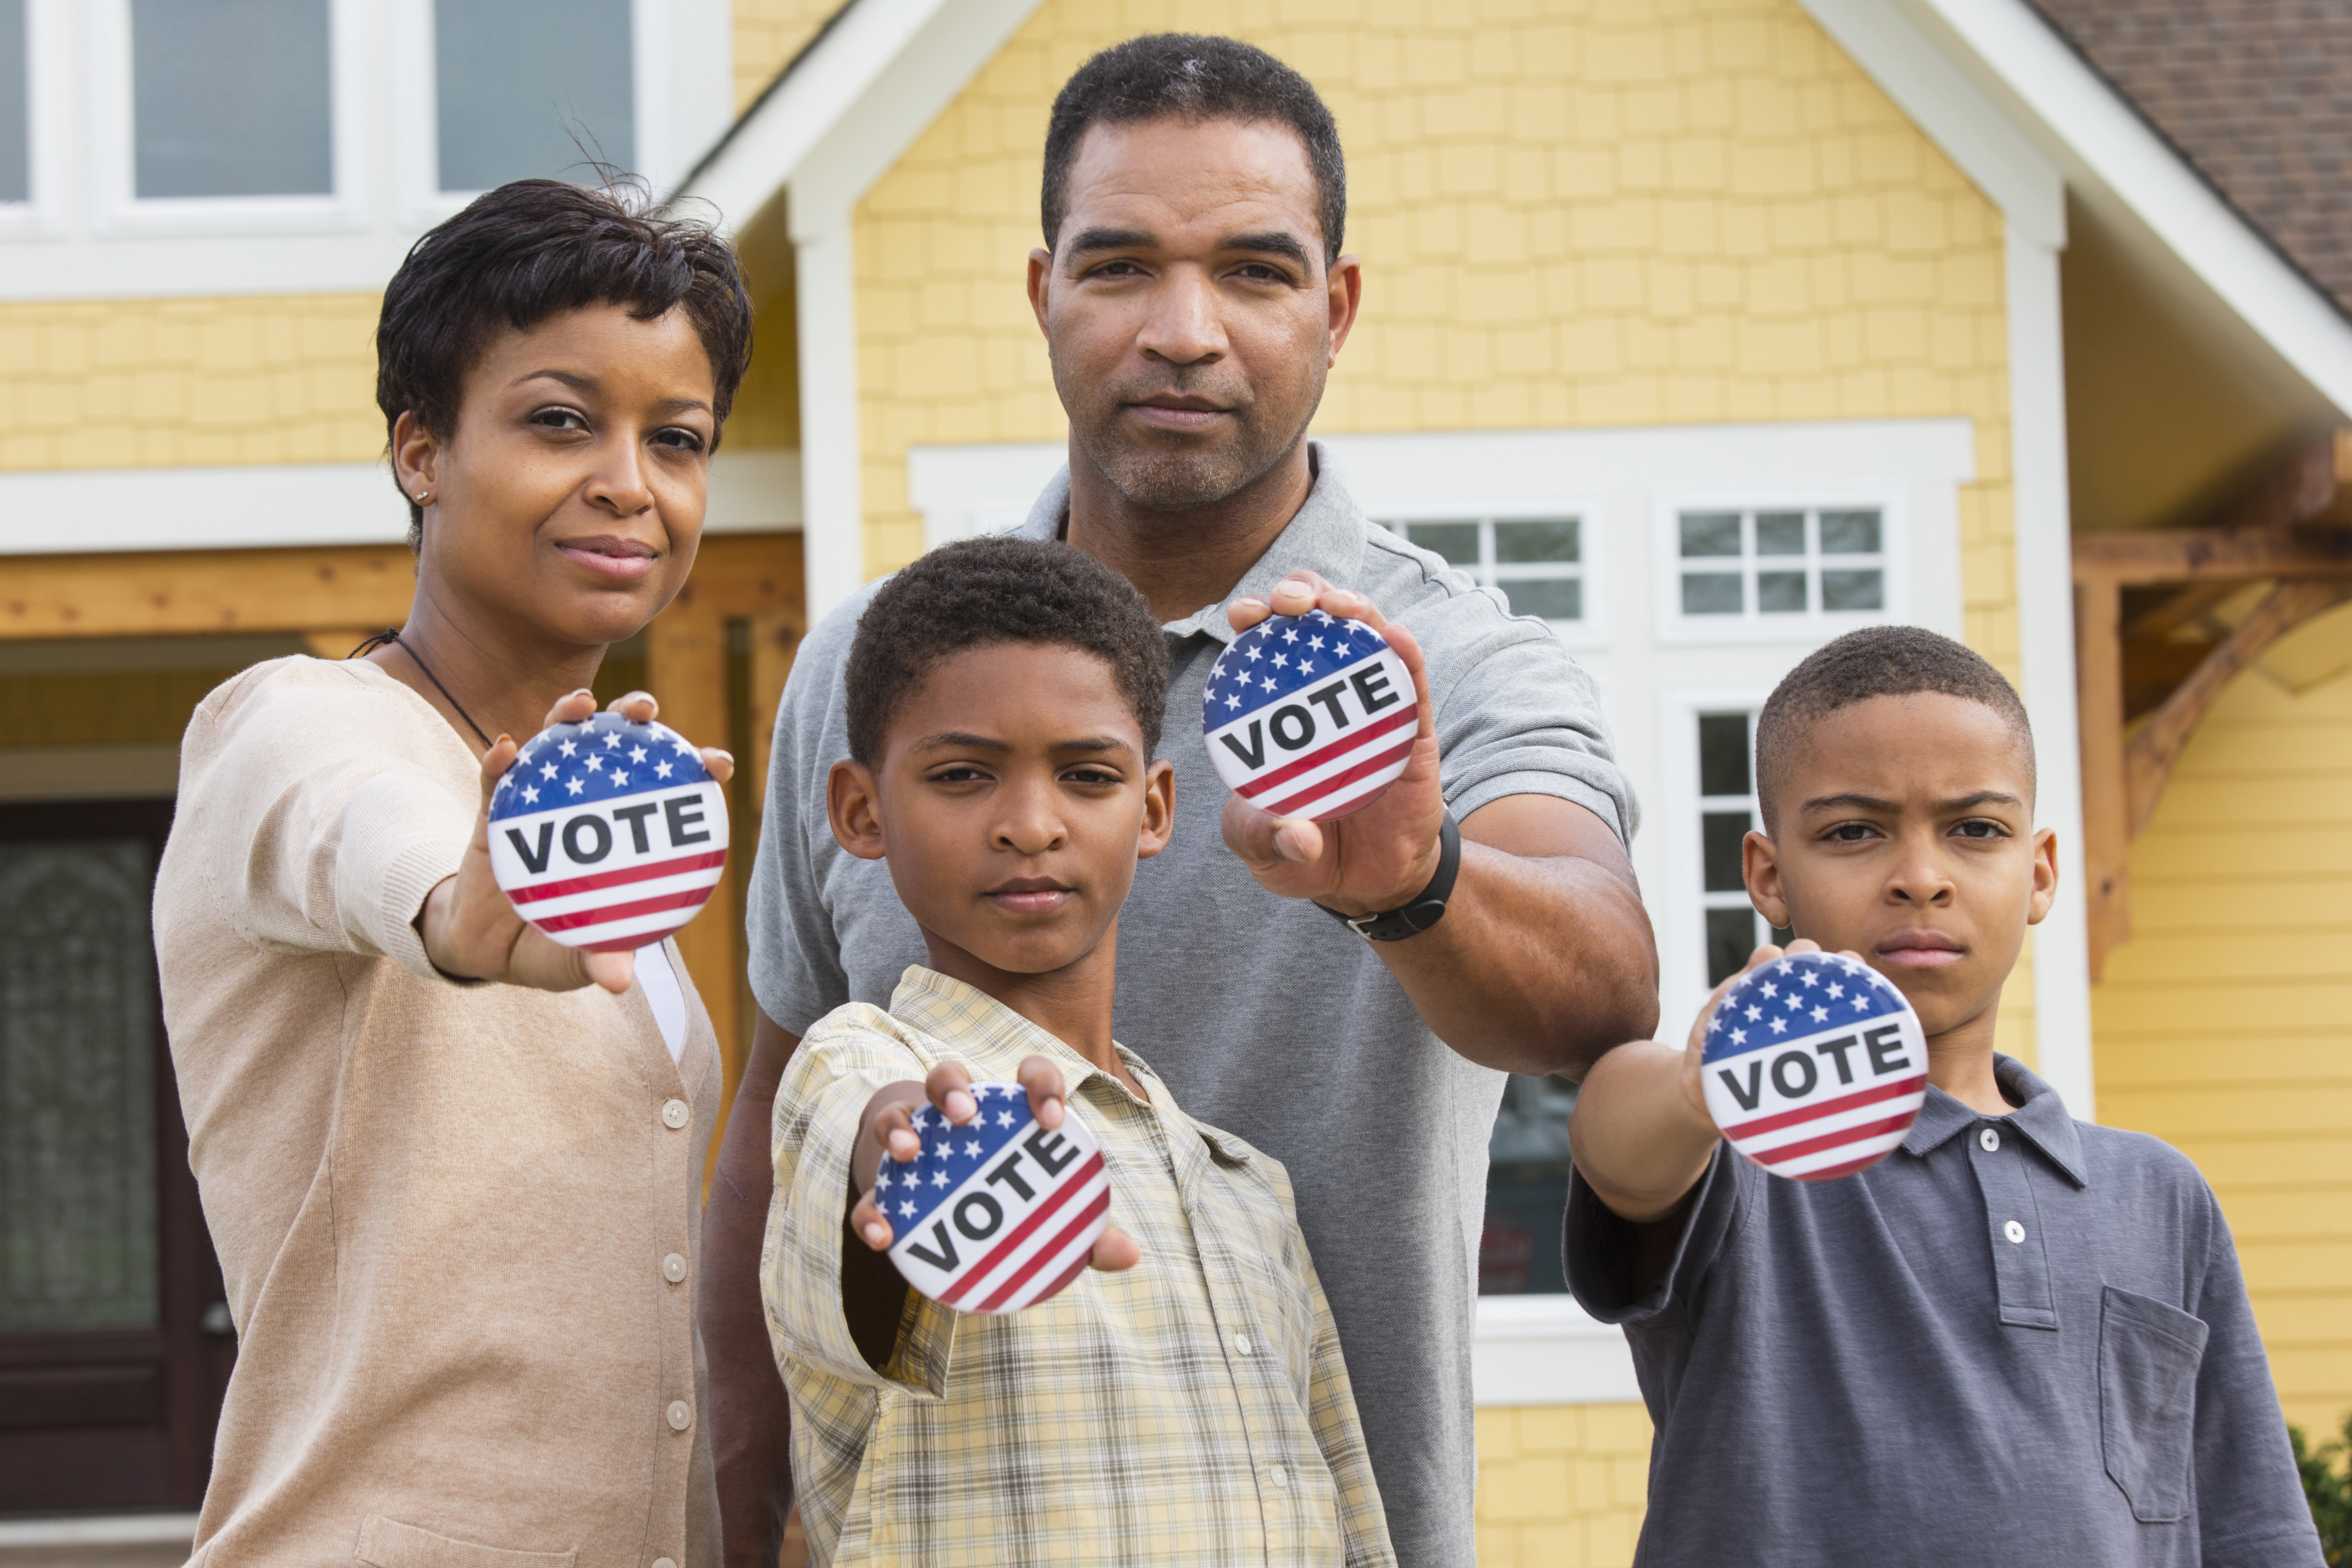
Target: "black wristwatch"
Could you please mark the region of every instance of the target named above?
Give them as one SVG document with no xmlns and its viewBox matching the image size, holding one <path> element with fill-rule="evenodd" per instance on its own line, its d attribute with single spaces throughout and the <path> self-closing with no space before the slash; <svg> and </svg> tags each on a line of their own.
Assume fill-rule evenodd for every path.
<svg viewBox="0 0 2352 1568">
<path fill-rule="evenodd" d="M 1455 822 L 1449 810 L 1442 816 L 1440 834 L 1440 862 L 1428 885 L 1414 899 L 1393 910 L 1353 918 L 1318 903 L 1315 905 L 1369 942 L 1393 942 L 1404 940 L 1432 928 L 1443 918 L 1458 874 L 1461 857 L 1460 835 Z"/>
</svg>

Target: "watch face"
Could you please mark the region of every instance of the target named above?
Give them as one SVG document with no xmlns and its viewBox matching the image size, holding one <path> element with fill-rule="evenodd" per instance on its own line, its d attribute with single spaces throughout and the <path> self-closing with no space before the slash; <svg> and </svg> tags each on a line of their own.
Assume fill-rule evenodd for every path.
<svg viewBox="0 0 2352 1568">
<path fill-rule="evenodd" d="M 923 1152 L 911 1162 L 882 1160 L 873 1196 L 895 1232 L 888 1256 L 904 1279 L 926 1296 L 960 1310 L 990 1314 L 1012 1312 L 1051 1298 L 1077 1278 L 1106 1226 L 1110 1190 L 1102 1153 L 1076 1108 L 1065 1101 L 1062 1126 L 1047 1131 L 1030 1114 L 1026 1092 L 1017 1082 L 972 1084 L 978 1112 L 970 1122 L 952 1125 L 936 1107 L 925 1106 L 911 1114 Z"/>
<path fill-rule="evenodd" d="M 598 950 L 633 950 L 657 942 L 689 921 L 711 895 L 725 866 L 729 835 L 725 791 L 707 772 L 694 745 L 660 723 L 640 724 L 606 711 L 581 723 L 554 725 L 526 743 L 494 791 L 490 811 L 490 852 L 494 877 L 525 921 L 563 945 Z"/>
<path fill-rule="evenodd" d="M 1730 987 L 1708 1024 L 1702 1057 L 1706 1100 L 1712 1118 L 1735 1150 L 1775 1174 L 1804 1182 L 1845 1176 L 1875 1163 L 1903 1142 L 1924 1103 L 1927 1058 L 1920 1022 L 1899 990 L 1868 966 L 1843 956 L 1810 952 L 1783 956 L 1751 970 Z"/>
<path fill-rule="evenodd" d="M 1202 731 L 1219 776 L 1237 794 L 1276 816 L 1327 820 L 1347 816 L 1373 802 L 1402 773 L 1418 729 L 1419 710 L 1411 672 L 1381 634 L 1360 622 L 1338 620 L 1318 609 L 1301 617 L 1274 616 L 1239 635 L 1213 668 L 1204 695 Z"/>
</svg>

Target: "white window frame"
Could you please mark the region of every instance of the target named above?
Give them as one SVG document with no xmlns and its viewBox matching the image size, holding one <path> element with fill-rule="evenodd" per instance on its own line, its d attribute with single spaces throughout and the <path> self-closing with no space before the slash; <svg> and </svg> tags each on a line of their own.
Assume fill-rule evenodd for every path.
<svg viewBox="0 0 2352 1568">
<path fill-rule="evenodd" d="M 1588 497 L 1513 495 L 1482 498 L 1469 492 L 1458 499 L 1415 498 L 1393 500 L 1357 492 L 1355 499 L 1370 519 L 1380 524 L 1477 521 L 1493 522 L 1574 520 L 1578 524 L 1580 556 L 1575 575 L 1583 584 L 1580 619 L 1544 621 L 1570 647 L 1594 647 L 1606 640 L 1600 622 L 1603 610 L 1605 531 L 1597 525 L 1599 506 Z M 1486 568 L 1462 568 L 1486 585 Z"/>
<path fill-rule="evenodd" d="M 401 220 L 417 227 L 436 224 L 457 213 L 481 192 L 443 190 L 439 186 L 437 88 L 434 0 L 392 0 L 395 38 L 394 89 L 399 147 L 397 178 Z M 704 149 L 682 145 L 677 120 L 680 33 L 707 32 L 708 0 L 633 0 L 631 10 L 632 84 L 635 119 L 634 169 L 663 193 L 685 174 L 685 163 Z M 687 37 L 685 47 L 698 47 L 696 37 Z"/>
<path fill-rule="evenodd" d="M 0 203 L 0 238 L 52 238 L 63 230 L 59 203 L 67 184 L 58 119 L 65 94 L 58 89 L 70 65 L 71 0 L 26 0 L 27 199 Z"/>
<path fill-rule="evenodd" d="M 1766 489 L 1662 492 L 1655 502 L 1656 637 L 1661 644 L 1760 643 L 1799 641 L 1815 645 L 1861 626 L 1912 621 L 1910 531 L 1902 490 L 1892 487 L 1858 489 L 1826 487 L 1817 489 Z M 1869 509 L 1880 513 L 1885 604 L 1876 611 L 1829 612 L 1817 608 L 1811 580 L 1820 557 L 1801 556 L 1809 571 L 1808 608 L 1804 613 L 1765 613 L 1749 605 L 1739 616 L 1687 615 L 1682 609 L 1681 577 L 1686 559 L 1680 554 L 1680 520 L 1685 514 L 1701 512 L 1834 511 Z M 1703 570 L 1706 559 L 1731 563 L 1735 557 L 1686 558 Z"/>
<path fill-rule="evenodd" d="M 331 193 L 298 195 L 142 198 L 136 195 L 133 64 L 130 0 L 86 0 L 92 229 L 103 236 L 174 236 L 229 233 L 311 233 L 357 229 L 365 226 L 367 142 L 366 5 L 363 0 L 328 0 L 330 34 L 330 119 L 333 139 Z"/>
<path fill-rule="evenodd" d="M 1645 818 L 1644 827 L 1665 840 L 1667 883 L 1663 899 L 1666 922 L 1659 942 L 1665 1037 L 1675 1039 L 1708 996 L 1703 932 L 1707 897 L 1704 889 L 1704 846 L 1700 820 L 1705 796 L 1700 791 L 1697 722 L 1702 715 L 1736 711 L 1759 712 L 1780 675 L 1810 648 L 1774 662 L 1770 679 L 1749 684 L 1679 688 L 1662 694 L 1661 724 L 1664 822 L 1656 815 Z"/>
</svg>

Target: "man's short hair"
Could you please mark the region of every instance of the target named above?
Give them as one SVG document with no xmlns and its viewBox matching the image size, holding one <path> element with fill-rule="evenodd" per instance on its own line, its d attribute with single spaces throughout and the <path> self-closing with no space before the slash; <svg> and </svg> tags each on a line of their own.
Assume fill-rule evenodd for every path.
<svg viewBox="0 0 2352 1568">
<path fill-rule="evenodd" d="M 2029 717 L 2014 688 L 1987 659 L 1958 641 L 1916 626 L 1878 626 L 1846 633 L 1809 655 L 1778 684 L 1758 717 L 1755 734 L 1757 789 L 1766 833 L 1775 832 L 1778 793 L 1812 726 L 1837 710 L 1874 697 L 1937 693 L 1979 703 L 1994 710 L 2012 730 L 2023 757 L 2029 789 L 2034 784 L 2034 753 Z"/>
<path fill-rule="evenodd" d="M 1165 635 L 1139 593 L 1126 578 L 1082 552 L 1063 543 L 1001 536 L 959 542 L 934 549 L 882 585 L 860 617 L 845 670 L 847 732 L 853 759 L 869 767 L 880 763 L 889 724 L 940 661 L 960 652 L 1006 643 L 1031 643 L 1072 648 L 1104 660 L 1139 726 L 1147 757 L 1157 751 L 1171 668 Z"/>
<path fill-rule="evenodd" d="M 379 360 L 377 399 L 390 432 L 403 412 L 413 413 L 430 434 L 446 440 L 456 427 L 465 379 L 500 332 L 528 330 L 555 313 L 600 302 L 625 306 L 635 319 L 651 321 L 681 307 L 701 340 L 714 377 L 714 418 L 722 427 L 751 353 L 752 305 L 734 253 L 708 224 L 667 215 L 631 182 L 618 177 L 605 189 L 589 189 L 550 179 L 521 180 L 488 192 L 415 242 L 386 289 L 375 338 Z M 412 549 L 421 542 L 422 508 L 404 493 L 410 509 Z"/>
<path fill-rule="evenodd" d="M 1224 37 L 1169 33 L 1135 37 L 1093 56 L 1066 82 L 1053 105 L 1045 146 L 1041 206 L 1045 246 L 1055 248 L 1066 212 L 1069 173 L 1086 130 L 1095 123 L 1127 124 L 1173 116 L 1192 122 L 1225 120 L 1287 125 L 1302 141 L 1318 192 L 1318 219 L 1323 234 L 1327 266 L 1341 254 L 1346 215 L 1346 165 L 1335 120 L 1311 84 L 1300 74 L 1261 48 Z"/>
</svg>

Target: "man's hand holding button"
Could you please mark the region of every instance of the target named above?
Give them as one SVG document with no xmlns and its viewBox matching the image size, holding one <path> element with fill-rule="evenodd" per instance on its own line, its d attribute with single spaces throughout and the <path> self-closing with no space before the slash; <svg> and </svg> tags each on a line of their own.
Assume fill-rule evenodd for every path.
<svg viewBox="0 0 2352 1568">
<path fill-rule="evenodd" d="M 1223 840 L 1263 887 L 1283 897 L 1312 900 L 1346 916 L 1358 917 L 1399 908 L 1429 886 L 1441 863 L 1444 802 L 1440 784 L 1440 755 L 1423 655 L 1411 632 L 1390 624 L 1367 596 L 1333 586 L 1311 571 L 1287 574 L 1266 599 L 1244 596 L 1228 606 L 1228 620 L 1238 634 L 1275 616 L 1299 616 L 1318 609 L 1336 619 L 1357 621 L 1380 632 L 1412 675 L 1419 720 L 1402 773 L 1376 799 L 1350 814 L 1327 822 L 1273 815 L 1236 793 L 1229 796 L 1221 819 Z"/>
<path fill-rule="evenodd" d="M 970 1126 L 982 1112 L 969 1072 L 961 1063 L 950 1061 L 936 1067 L 923 1081 L 903 1080 L 887 1085 L 871 1097 L 860 1114 L 861 1134 L 851 1155 L 852 1184 L 860 1194 L 850 1214 L 850 1225 L 866 1245 L 877 1253 L 887 1253 L 897 1237 L 891 1223 L 877 1201 L 876 1185 L 886 1158 L 899 1165 L 910 1165 L 923 1154 L 923 1142 L 914 1123 L 914 1113 L 928 1103 L 951 1126 Z M 1047 1131 L 1061 1128 L 1066 1119 L 1066 1089 L 1060 1068 L 1047 1058 L 1034 1055 L 1023 1059 L 1016 1077 L 1026 1095 L 1030 1115 Z M 1114 1226 L 1106 1227 L 1093 1245 L 1089 1264 L 1097 1270 L 1120 1271 L 1136 1266 L 1141 1248 L 1129 1234 Z"/>
</svg>

